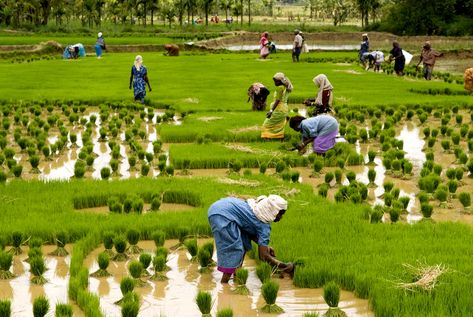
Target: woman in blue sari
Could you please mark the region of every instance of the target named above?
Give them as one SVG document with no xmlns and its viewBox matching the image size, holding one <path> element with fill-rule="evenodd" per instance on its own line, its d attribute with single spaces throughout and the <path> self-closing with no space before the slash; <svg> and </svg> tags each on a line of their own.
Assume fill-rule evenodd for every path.
<svg viewBox="0 0 473 317">
<path fill-rule="evenodd" d="M 135 101 L 139 101 L 144 104 L 144 99 L 146 95 L 146 85 L 147 83 L 150 93 L 152 90 L 148 79 L 146 66 L 142 65 L 143 61 L 142 57 L 138 54 L 135 59 L 134 65 L 132 67 L 130 80 L 129 89 L 131 89 L 133 83 L 134 97 Z"/>
</svg>

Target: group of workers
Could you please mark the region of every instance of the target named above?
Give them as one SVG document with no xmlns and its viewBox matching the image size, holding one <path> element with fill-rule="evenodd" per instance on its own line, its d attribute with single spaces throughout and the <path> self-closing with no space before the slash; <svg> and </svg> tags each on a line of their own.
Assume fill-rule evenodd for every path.
<svg viewBox="0 0 473 317">
<path fill-rule="evenodd" d="M 299 62 L 299 56 L 304 50 L 308 52 L 307 47 L 304 43 L 305 39 L 304 38 L 303 32 L 299 30 L 294 30 L 294 40 L 292 46 L 292 58 L 293 62 Z M 270 53 L 274 53 L 276 51 L 276 47 L 274 43 L 269 40 L 269 32 L 264 32 L 261 36 L 259 44 L 260 46 L 260 59 L 266 59 Z"/>
<path fill-rule="evenodd" d="M 359 51 L 359 59 L 365 69 L 368 70 L 372 68 L 376 71 L 381 71 L 381 64 L 385 61 L 383 51 L 377 50 L 370 52 L 368 33 L 363 33 Z M 420 54 L 420 58 L 416 68 L 418 70 L 421 63 L 423 64 L 423 75 L 426 80 L 431 80 L 434 66 L 437 58 L 443 56 L 443 54 L 432 49 L 430 41 L 426 41 L 424 44 Z M 400 47 L 399 41 L 393 41 L 392 46 L 393 46 L 388 61 L 390 62 L 394 60 L 394 71 L 398 76 L 402 76 L 404 73 L 404 69 L 406 62 L 406 55 L 411 55 Z"/>
<path fill-rule="evenodd" d="M 84 45 L 81 43 L 76 43 L 78 44 L 70 45 L 66 46 L 65 51 L 64 49 L 63 57 L 66 59 L 76 59 L 80 57 L 85 57 L 86 53 Z M 102 32 L 99 32 L 96 39 L 95 48 L 96 55 L 99 60 L 102 56 L 103 52 L 103 50 L 106 50 L 105 40 L 104 40 Z"/>
</svg>

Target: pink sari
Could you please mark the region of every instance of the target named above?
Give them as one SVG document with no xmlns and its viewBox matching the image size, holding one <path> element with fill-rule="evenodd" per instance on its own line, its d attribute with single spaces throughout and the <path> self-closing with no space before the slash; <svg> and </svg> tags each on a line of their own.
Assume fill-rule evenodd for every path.
<svg viewBox="0 0 473 317">
<path fill-rule="evenodd" d="M 261 45 L 260 52 L 260 57 L 264 58 L 269 55 L 269 48 L 267 46 L 269 42 L 269 40 L 265 37 L 263 36 L 260 41 L 260 47 Z"/>
</svg>

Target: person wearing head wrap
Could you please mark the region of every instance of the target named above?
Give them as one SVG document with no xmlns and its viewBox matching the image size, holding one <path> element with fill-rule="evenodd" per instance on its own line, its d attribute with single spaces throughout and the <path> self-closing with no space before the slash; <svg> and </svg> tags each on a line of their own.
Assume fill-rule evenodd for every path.
<svg viewBox="0 0 473 317">
<path fill-rule="evenodd" d="M 96 55 L 99 60 L 102 56 L 102 50 L 106 50 L 106 47 L 102 32 L 99 32 L 97 38 L 95 46 Z"/>
<path fill-rule="evenodd" d="M 390 52 L 390 56 L 389 60 L 392 61 L 394 58 L 394 70 L 398 76 L 403 76 L 403 72 L 405 64 L 405 57 L 402 51 L 402 49 L 397 41 L 393 41 L 393 48 Z"/>
<path fill-rule="evenodd" d="M 146 84 L 147 84 L 150 92 L 152 91 L 147 74 L 147 69 L 143 64 L 143 60 L 141 55 L 137 55 L 135 58 L 134 65 L 132 66 L 129 87 L 130 90 L 133 84 L 134 96 L 135 101 L 139 101 L 144 104 L 144 99 L 146 95 Z"/>
<path fill-rule="evenodd" d="M 268 32 L 264 32 L 261 37 L 260 40 L 260 58 L 262 59 L 266 59 L 270 52 L 270 47 L 269 36 Z"/>
<path fill-rule="evenodd" d="M 299 153 L 303 153 L 306 146 L 311 142 L 313 142 L 313 152 L 320 155 L 324 155 L 328 150 L 334 147 L 336 137 L 338 134 L 338 130 L 339 126 L 337 120 L 333 117 L 327 114 L 323 114 L 315 117 L 307 118 L 297 115 L 290 118 L 289 124 L 292 129 L 301 133 L 302 139 L 300 143 L 296 147 L 299 151 Z"/>
<path fill-rule="evenodd" d="M 360 45 L 359 56 L 360 60 L 364 68 L 366 65 L 366 60 L 367 56 L 369 53 L 369 40 L 368 35 L 369 34 L 366 33 L 362 34 L 362 41 Z"/>
<path fill-rule="evenodd" d="M 294 34 L 295 34 L 294 42 L 293 43 L 292 58 L 293 62 L 299 62 L 299 57 L 301 53 L 303 44 L 303 36 L 302 38 L 301 33 L 299 30 L 295 30 Z"/>
<path fill-rule="evenodd" d="M 315 101 L 315 105 L 317 110 L 317 114 L 329 112 L 331 108 L 333 100 L 333 96 L 332 93 L 333 87 L 325 74 L 320 74 L 313 78 L 314 83 L 319 89 Z"/>
<path fill-rule="evenodd" d="M 229 197 L 223 198 L 213 203 L 208 210 L 208 218 L 216 245 L 218 270 L 223 273 L 221 283 L 227 283 L 232 275 L 242 264 L 246 252 L 252 249 L 251 240 L 258 244 L 258 253 L 260 259 L 281 270 L 292 275 L 295 266 L 291 263 L 285 263 L 276 259 L 274 251 L 269 245 L 271 227 L 271 223 L 280 221 L 287 209 L 288 204 L 286 200 L 280 196 L 276 195 L 270 195 L 268 196 L 260 196 L 255 199 L 244 200 L 239 198 Z"/>
<path fill-rule="evenodd" d="M 273 80 L 276 87 L 274 94 L 274 100 L 271 105 L 268 113 L 267 111 L 265 122 L 264 120 L 261 137 L 265 139 L 284 139 L 284 130 L 287 118 L 288 110 L 287 102 L 289 94 L 293 89 L 292 83 L 290 81 L 284 74 L 279 72 L 273 76 Z"/>
<path fill-rule="evenodd" d="M 421 52 L 420 59 L 417 65 L 416 64 L 416 69 L 418 69 L 418 67 L 422 62 L 423 64 L 423 70 L 424 78 L 427 80 L 431 80 L 433 70 L 436 60 L 437 57 L 439 57 L 443 56 L 443 53 L 438 52 L 432 49 L 430 41 L 426 41 Z"/>
</svg>

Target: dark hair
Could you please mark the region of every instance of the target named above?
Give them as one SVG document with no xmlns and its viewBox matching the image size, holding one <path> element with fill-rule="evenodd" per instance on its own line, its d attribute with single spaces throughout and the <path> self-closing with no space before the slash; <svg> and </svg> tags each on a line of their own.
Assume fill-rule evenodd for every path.
<svg viewBox="0 0 473 317">
<path fill-rule="evenodd" d="M 302 121 L 306 119 L 305 117 L 298 115 L 294 116 L 289 119 L 289 126 L 293 129 L 297 131 L 300 131 L 300 128 L 299 128 Z"/>
</svg>

